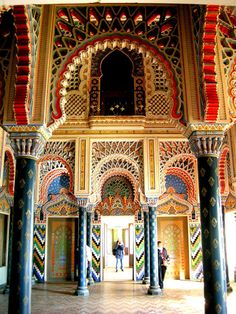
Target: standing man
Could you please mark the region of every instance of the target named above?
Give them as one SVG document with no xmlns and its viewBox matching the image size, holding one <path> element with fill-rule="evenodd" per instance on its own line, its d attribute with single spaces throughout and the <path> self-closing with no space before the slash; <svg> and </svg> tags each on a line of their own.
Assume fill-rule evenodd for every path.
<svg viewBox="0 0 236 314">
<path fill-rule="evenodd" d="M 163 289 L 164 285 L 164 280 L 167 267 L 167 265 L 170 259 L 167 252 L 166 248 L 162 246 L 162 242 L 160 241 L 158 241 L 158 264 L 159 280 L 159 284 L 161 289 Z"/>
<path fill-rule="evenodd" d="M 122 271 L 124 271 L 123 264 L 124 249 L 124 245 L 121 240 L 118 239 L 116 243 L 115 249 L 116 251 L 116 273 L 118 270 L 118 263 L 120 260 L 120 267 Z"/>
</svg>

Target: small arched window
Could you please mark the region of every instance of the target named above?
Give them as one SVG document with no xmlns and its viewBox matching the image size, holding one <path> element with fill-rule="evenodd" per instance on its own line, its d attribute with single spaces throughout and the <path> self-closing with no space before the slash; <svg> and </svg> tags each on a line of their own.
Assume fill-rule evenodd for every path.
<svg viewBox="0 0 236 314">
<path fill-rule="evenodd" d="M 133 64 L 127 55 L 117 49 L 106 56 L 101 65 L 101 73 L 102 71 L 100 94 L 101 111 L 101 115 L 133 115 L 135 111 L 134 108 L 134 87 L 133 68 Z"/>
</svg>

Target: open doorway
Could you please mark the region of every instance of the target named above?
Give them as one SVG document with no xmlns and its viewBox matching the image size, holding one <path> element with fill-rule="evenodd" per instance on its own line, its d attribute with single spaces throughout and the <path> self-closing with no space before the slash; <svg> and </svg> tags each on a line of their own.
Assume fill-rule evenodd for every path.
<svg viewBox="0 0 236 314">
<path fill-rule="evenodd" d="M 102 228 L 102 281 L 119 281 L 134 280 L 134 246 L 135 242 L 134 231 L 134 216 L 101 216 Z M 116 263 L 116 258 L 112 253 L 112 249 L 113 249 L 118 238 L 124 243 L 124 260 L 123 258 L 124 272 L 120 271 L 120 269 L 117 273 L 115 267 Z"/>
<path fill-rule="evenodd" d="M 162 241 L 163 244 L 166 248 L 170 257 L 170 264 L 167 269 L 166 278 L 173 279 L 190 279 L 189 266 L 189 256 L 188 233 L 188 225 L 187 216 L 182 216 L 174 217 L 157 217 L 158 229 L 158 239 Z"/>
</svg>

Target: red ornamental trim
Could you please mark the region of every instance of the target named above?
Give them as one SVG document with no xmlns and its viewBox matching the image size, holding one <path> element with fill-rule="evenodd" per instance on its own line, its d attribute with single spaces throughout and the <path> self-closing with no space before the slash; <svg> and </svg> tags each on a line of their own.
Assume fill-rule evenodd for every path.
<svg viewBox="0 0 236 314">
<path fill-rule="evenodd" d="M 219 176 L 220 192 L 222 196 L 225 192 L 225 167 L 227 160 L 226 161 L 229 150 L 229 147 L 227 146 L 225 146 L 222 151 L 220 156 L 219 163 Z"/>
<path fill-rule="evenodd" d="M 60 73 L 56 88 L 56 112 L 52 112 L 52 121 L 54 121 L 49 124 L 53 124 L 55 120 L 59 120 L 62 116 L 62 112 L 60 104 L 60 100 L 62 96 L 60 94 L 61 85 L 61 81 L 64 80 L 64 73 L 68 71 L 67 66 L 71 63 L 73 63 L 73 58 L 79 55 L 79 53 L 86 50 L 90 46 L 94 46 L 96 43 L 101 42 L 108 40 L 122 40 L 126 39 L 131 42 L 143 46 L 155 56 L 158 58 L 161 63 L 163 63 L 167 70 L 171 80 L 172 84 L 172 94 L 173 106 L 171 112 L 172 118 L 176 119 L 180 119 L 183 113 L 178 113 L 178 93 L 176 83 L 171 66 L 165 58 L 159 51 L 157 48 L 143 40 L 127 35 L 112 35 L 110 36 L 104 36 L 87 42 L 83 45 L 74 53 L 69 57 L 67 61 L 64 65 Z"/>
<path fill-rule="evenodd" d="M 17 55 L 17 61 L 16 86 L 16 90 L 15 99 L 13 107 L 16 121 L 17 125 L 24 125 L 29 123 L 29 119 L 28 112 L 29 114 L 28 102 L 29 96 L 30 74 L 30 42 L 28 25 L 28 18 L 25 12 L 25 6 L 13 6 L 13 12 L 15 20 L 16 37 Z"/>
<path fill-rule="evenodd" d="M 12 151 L 6 150 L 5 153 L 8 159 L 9 163 L 9 183 L 8 190 L 10 194 L 10 195 L 14 195 L 14 188 L 15 172 L 15 167 L 13 154 L 10 152 Z"/>
<path fill-rule="evenodd" d="M 220 7 L 216 5 L 208 5 L 206 14 L 205 19 L 205 27 L 203 37 L 203 76 L 206 101 L 205 117 L 205 121 L 210 122 L 216 122 L 218 116 L 219 106 L 219 101 L 217 93 L 217 85 L 215 67 L 215 52 L 216 32 L 218 21 L 219 11 Z"/>
</svg>

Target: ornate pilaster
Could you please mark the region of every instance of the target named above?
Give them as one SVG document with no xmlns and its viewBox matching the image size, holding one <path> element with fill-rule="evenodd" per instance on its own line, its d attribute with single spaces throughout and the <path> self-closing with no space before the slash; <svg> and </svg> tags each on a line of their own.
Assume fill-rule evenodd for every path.
<svg viewBox="0 0 236 314">
<path fill-rule="evenodd" d="M 37 132 L 25 133 L 12 133 L 10 135 L 11 142 L 16 158 L 16 172 L 15 183 L 14 204 L 12 212 L 13 218 L 12 247 L 11 255 L 13 260 L 11 264 L 9 302 L 9 313 L 23 313 L 27 314 L 31 312 L 31 296 L 32 274 L 33 230 L 34 204 L 34 192 L 36 173 L 36 160 L 40 155 L 43 150 L 46 139 L 42 134 Z"/>
<path fill-rule="evenodd" d="M 150 239 L 149 237 L 150 243 L 150 285 L 148 290 L 148 294 L 154 295 L 158 295 L 162 293 L 159 285 L 158 270 L 158 262 L 157 241 L 157 218 L 156 207 L 152 206 L 148 206 L 149 208 L 149 227 Z"/>
<path fill-rule="evenodd" d="M 87 214 L 87 244 L 91 251 L 92 251 L 92 217 L 93 213 L 92 211 L 88 211 Z M 93 283 L 92 272 L 92 261 L 89 262 L 91 263 L 88 263 L 87 273 L 88 285 L 92 285 L 94 282 Z"/>
<path fill-rule="evenodd" d="M 222 130 L 214 131 L 216 132 L 201 132 L 193 131 L 189 138 L 190 147 L 198 159 L 199 190 L 200 194 L 200 205 L 202 240 L 203 266 L 204 282 L 205 312 L 206 314 L 227 313 L 226 302 L 226 291 L 225 268 L 223 235 L 222 214 L 219 189 L 218 168 L 218 157 L 224 134 Z"/>
<path fill-rule="evenodd" d="M 149 250 L 150 243 L 149 224 L 149 213 L 148 211 L 144 211 L 144 246 L 145 251 L 144 255 L 145 259 L 144 262 L 145 272 L 143 282 L 143 284 L 149 284 L 150 282 L 150 248 Z"/>
<path fill-rule="evenodd" d="M 87 272 L 86 267 L 86 241 L 87 243 L 86 234 L 86 226 L 87 228 L 86 221 L 87 215 L 85 207 L 80 206 L 79 209 L 79 226 L 78 230 L 79 238 L 78 244 L 79 242 L 78 267 L 78 285 L 76 290 L 75 291 L 75 295 L 79 296 L 87 296 L 89 295 L 89 291 L 87 287 L 86 276 Z"/>
</svg>

